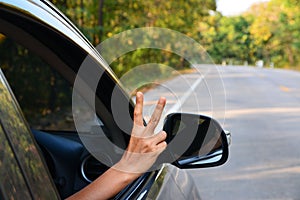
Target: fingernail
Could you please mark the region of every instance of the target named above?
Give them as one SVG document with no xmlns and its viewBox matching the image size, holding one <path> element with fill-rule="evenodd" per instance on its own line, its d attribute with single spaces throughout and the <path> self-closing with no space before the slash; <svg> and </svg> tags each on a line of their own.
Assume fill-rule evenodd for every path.
<svg viewBox="0 0 300 200">
<path fill-rule="evenodd" d="M 161 97 L 159 100 L 159 103 L 162 104 L 166 101 L 165 97 Z"/>
</svg>

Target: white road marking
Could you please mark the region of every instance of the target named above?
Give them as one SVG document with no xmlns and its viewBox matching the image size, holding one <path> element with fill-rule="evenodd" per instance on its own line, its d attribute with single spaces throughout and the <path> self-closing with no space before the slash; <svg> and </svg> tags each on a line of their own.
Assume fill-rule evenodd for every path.
<svg viewBox="0 0 300 200">
<path fill-rule="evenodd" d="M 208 70 L 206 73 L 199 78 L 194 83 L 188 91 L 182 96 L 178 102 L 169 109 L 166 113 L 167 114 L 173 113 L 178 111 L 180 108 L 185 102 L 188 98 L 195 90 L 198 86 L 203 80 L 209 72 Z"/>
<path fill-rule="evenodd" d="M 188 98 L 195 90 L 198 86 L 204 79 L 206 76 L 210 71 L 209 69 L 205 74 L 200 76 L 201 77 L 197 79 L 189 89 L 188 91 L 184 93 L 184 94 L 176 104 L 172 106 L 169 110 L 166 111 L 165 116 L 169 115 L 167 114 L 178 112 L 181 107 Z M 164 128 L 163 127 L 164 120 L 161 119 L 158 124 L 155 130 L 156 134 L 157 133 Z"/>
</svg>

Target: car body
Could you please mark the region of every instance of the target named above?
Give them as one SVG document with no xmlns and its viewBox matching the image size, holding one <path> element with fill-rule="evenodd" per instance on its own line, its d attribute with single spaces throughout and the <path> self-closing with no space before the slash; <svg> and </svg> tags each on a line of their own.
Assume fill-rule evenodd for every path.
<svg viewBox="0 0 300 200">
<path fill-rule="evenodd" d="M 17 0 L 0 0 L 0 32 L 5 39 L 7 38 L 22 45 L 25 49 L 18 47 L 13 50 L 24 53 L 24 57 L 20 56 L 20 60 L 30 55 L 25 52 L 31 51 L 46 63 L 38 66 L 29 66 L 33 70 L 32 74 L 25 74 L 31 70 L 14 69 L 15 63 L 19 63 L 19 60 L 8 57 L 9 62 L 2 64 L 7 65 L 0 74 L 0 156 L 0 199 L 58 199 L 68 197 L 86 186 L 108 168 L 96 160 L 85 147 L 77 133 L 74 125 L 68 126 L 72 114 L 64 111 L 62 107 L 65 103 L 58 101 L 61 105 L 51 105 L 52 100 L 47 105 L 49 109 L 39 110 L 39 105 L 46 101 L 41 95 L 45 94 L 50 101 L 60 95 L 72 94 L 72 87 L 59 93 L 55 86 L 60 85 L 59 76 L 72 86 L 83 61 L 88 56 L 92 59 L 96 69 L 101 71 L 102 75 L 96 90 L 96 112 L 112 139 L 118 138 L 117 145 L 126 148 L 129 137 L 121 131 L 113 120 L 110 99 L 114 90 L 120 91 L 119 100 L 128 103 L 128 96 L 124 91 L 117 78 L 98 52 L 69 20 L 48 1 L 28 0 L 21 1 Z M 200 195 L 193 180 L 187 172 L 169 164 L 164 164 L 161 168 L 144 174 L 120 192 L 114 199 L 199 199 Z M 87 140 L 96 144 L 101 144 L 102 138 L 94 134 L 88 134 L 84 136 Z M 129 111 L 132 116 L 134 103 L 129 101 Z M 44 81 L 41 77 L 49 74 L 49 84 Z M 39 117 L 31 111 L 36 109 L 42 113 Z M 55 112 L 60 113 L 55 117 L 44 119 L 45 116 L 51 116 Z M 46 72 L 40 73 L 47 64 L 50 68 Z M 66 123 L 59 128 L 62 117 Z M 228 152 L 226 152 L 222 164 L 227 160 Z M 24 63 L 20 62 L 19 66 L 23 67 Z M 34 86 L 26 85 L 28 81 Z M 227 143 L 223 148 L 227 151 Z M 23 82 L 20 77 L 28 80 Z M 43 88 L 43 84 L 50 88 Z M 18 80 L 12 80 L 17 76 Z M 88 132 L 92 132 L 92 126 Z M 103 157 L 108 156 L 100 153 Z M 24 99 L 28 100 L 23 104 Z M 37 79 L 32 81 L 33 77 Z"/>
</svg>

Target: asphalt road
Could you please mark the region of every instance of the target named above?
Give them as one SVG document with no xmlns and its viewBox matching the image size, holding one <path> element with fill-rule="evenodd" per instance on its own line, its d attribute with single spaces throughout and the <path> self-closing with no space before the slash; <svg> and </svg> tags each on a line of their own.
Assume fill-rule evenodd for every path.
<svg viewBox="0 0 300 200">
<path fill-rule="evenodd" d="M 174 79 L 167 82 L 162 86 L 148 92 L 145 96 L 147 107 L 145 115 L 150 114 L 156 99 L 162 95 L 167 97 L 168 105 L 167 110 L 175 111 L 173 108 L 186 112 L 193 112 L 202 113 L 216 117 L 226 130 L 230 130 L 232 134 L 232 144 L 230 148 L 230 158 L 224 166 L 206 169 L 188 170 L 194 178 L 203 199 L 254 199 L 300 199 L 300 80 L 300 73 L 291 71 L 245 67 L 228 67 L 218 67 L 217 70 L 208 71 L 209 67 L 200 69 L 200 73 L 184 75 L 183 79 Z M 190 87 L 194 87 L 191 92 L 182 81 L 189 82 Z M 182 105 L 176 105 L 179 99 L 183 99 Z M 190 94 L 183 98 L 186 93 Z"/>
</svg>

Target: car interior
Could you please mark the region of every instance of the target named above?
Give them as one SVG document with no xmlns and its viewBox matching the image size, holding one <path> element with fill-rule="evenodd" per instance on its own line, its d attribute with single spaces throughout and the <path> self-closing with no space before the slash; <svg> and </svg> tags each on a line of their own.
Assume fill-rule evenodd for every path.
<svg viewBox="0 0 300 200">
<path fill-rule="evenodd" d="M 82 143 L 80 139 L 77 134 L 72 133 L 68 132 L 50 132 L 52 133 L 32 129 L 32 132 L 43 154 L 43 156 L 46 162 L 51 175 L 60 195 L 64 198 L 78 191 L 94 180 L 108 169 L 106 165 L 101 163 L 90 154 Z"/>
</svg>

